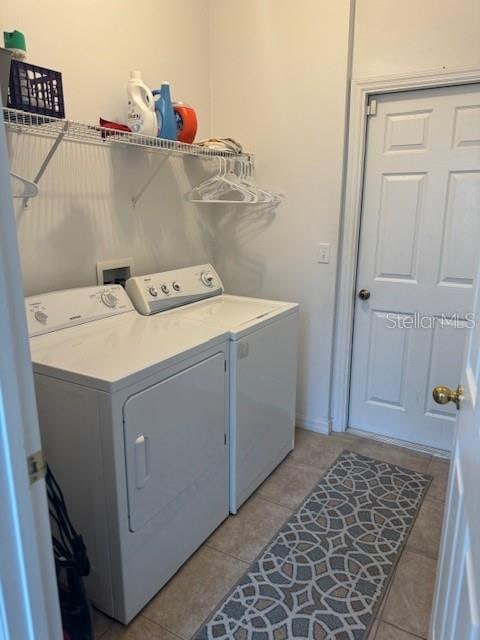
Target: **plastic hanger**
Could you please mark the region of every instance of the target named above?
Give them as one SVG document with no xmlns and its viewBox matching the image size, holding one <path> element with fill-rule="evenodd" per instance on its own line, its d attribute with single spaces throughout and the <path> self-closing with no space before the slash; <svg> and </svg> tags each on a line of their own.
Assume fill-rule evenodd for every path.
<svg viewBox="0 0 480 640">
<path fill-rule="evenodd" d="M 23 177 L 12 172 L 10 172 L 10 176 L 19 181 L 23 184 L 24 188 L 23 192 L 19 193 L 13 192 L 12 195 L 13 198 L 29 198 L 36 197 L 39 193 L 39 189 L 37 184 Z"/>
<path fill-rule="evenodd" d="M 233 170 L 228 170 L 227 158 L 219 157 L 219 170 L 216 175 L 208 179 L 190 191 L 186 196 L 191 202 L 204 203 L 232 203 L 239 204 L 256 202 L 256 195 L 254 189 L 241 183 Z M 240 197 L 237 198 L 228 198 L 220 197 L 225 194 L 232 195 L 232 193 Z"/>
<path fill-rule="evenodd" d="M 256 187 L 253 181 L 253 166 L 242 158 L 226 158 L 221 155 L 218 159 L 219 167 L 217 174 L 211 177 L 192 189 L 185 197 L 191 202 L 200 203 L 239 204 L 253 204 L 262 203 L 278 204 L 283 196 Z M 235 169 L 235 163 L 239 163 L 240 168 L 237 175 Z M 229 169 L 228 163 L 232 163 Z"/>
<path fill-rule="evenodd" d="M 244 159 L 240 159 L 240 172 L 239 179 L 242 184 L 255 191 L 255 199 L 256 203 L 267 203 L 277 204 L 282 201 L 283 196 L 282 195 L 267 191 L 256 186 L 253 181 L 253 168 L 251 163 L 247 163 Z"/>
</svg>

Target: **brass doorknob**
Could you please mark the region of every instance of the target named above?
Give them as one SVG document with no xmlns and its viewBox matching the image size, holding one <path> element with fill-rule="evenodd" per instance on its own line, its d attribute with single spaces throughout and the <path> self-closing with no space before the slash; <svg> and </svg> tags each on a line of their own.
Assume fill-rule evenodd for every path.
<svg viewBox="0 0 480 640">
<path fill-rule="evenodd" d="M 361 300 L 368 300 L 370 297 L 370 291 L 366 289 L 361 289 L 358 295 Z"/>
<path fill-rule="evenodd" d="M 452 391 L 448 386 L 439 385 L 434 388 L 432 393 L 434 401 L 439 404 L 443 405 L 449 402 L 454 402 L 458 411 L 460 407 L 460 403 L 464 397 L 464 389 L 462 385 L 459 385 L 455 391 Z"/>
</svg>

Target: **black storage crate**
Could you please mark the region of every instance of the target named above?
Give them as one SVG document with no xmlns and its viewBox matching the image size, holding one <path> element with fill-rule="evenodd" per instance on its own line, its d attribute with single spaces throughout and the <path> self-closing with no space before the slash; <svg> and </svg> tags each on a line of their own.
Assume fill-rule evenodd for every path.
<svg viewBox="0 0 480 640">
<path fill-rule="evenodd" d="M 62 81 L 62 73 L 41 67 L 32 64 L 12 59 L 11 64 L 8 97 L 8 107 L 42 115 L 59 118 L 64 118 L 65 114 Z"/>
</svg>

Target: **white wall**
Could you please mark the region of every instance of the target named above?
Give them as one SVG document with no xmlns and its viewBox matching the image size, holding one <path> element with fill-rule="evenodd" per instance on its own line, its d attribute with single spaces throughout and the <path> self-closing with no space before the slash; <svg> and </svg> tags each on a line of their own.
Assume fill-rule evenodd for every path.
<svg viewBox="0 0 480 640">
<path fill-rule="evenodd" d="M 200 135 L 208 135 L 210 128 L 209 48 L 208 39 L 208 0 L 187 0 L 179 4 L 168 0 L 137 0 L 133 2 L 110 0 L 65 0 L 2 0 L 0 7 L 0 26 L 2 31 L 18 29 L 26 35 L 27 61 L 61 71 L 66 97 L 66 114 L 69 119 L 98 124 L 98 117 L 125 119 L 126 113 L 125 91 L 130 70 L 137 69 L 142 71 L 144 81 L 152 88 L 158 87 L 162 80 L 171 80 L 173 96 L 195 105 L 201 126 Z"/>
<path fill-rule="evenodd" d="M 96 283 L 95 264 L 97 260 L 133 256 L 137 273 L 164 269 L 212 260 L 213 232 L 208 212 L 200 212 L 182 200 L 182 194 L 191 187 L 191 182 L 203 179 L 198 162 L 174 160 L 168 162 L 134 210 L 131 205 L 131 197 L 149 176 L 151 163 L 159 158 L 136 149 L 109 151 L 98 146 L 63 143 L 40 183 L 41 194 L 24 212 L 17 207 L 17 218 L 25 294 Z M 131 69 L 141 69 L 146 82 L 153 87 L 165 79 L 171 80 L 174 96 L 188 101 L 197 109 L 200 125 L 199 136 L 207 136 L 210 130 L 210 86 L 209 82 L 208 1 L 188 0 L 180 4 L 164 0 L 139 0 L 135 3 L 46 0 L 39 2 L 19 2 L 15 0 L 2 0 L 0 7 L 0 26 L 2 30 L 19 29 L 26 34 L 29 61 L 61 71 L 63 76 L 67 118 L 98 124 L 98 116 L 124 120 L 126 111 L 126 85 Z M 52 141 L 14 134 L 9 136 L 12 170 L 33 178 Z"/>
<path fill-rule="evenodd" d="M 211 0 L 212 123 L 215 135 L 232 135 L 257 155 L 257 178 L 259 185 L 286 193 L 285 202 L 270 216 L 253 208 L 246 212 L 236 210 L 219 212 L 215 251 L 215 263 L 230 292 L 296 301 L 301 304 L 300 364 L 297 408 L 301 424 L 316 429 L 325 429 L 328 421 L 329 389 L 336 265 L 336 251 L 340 216 L 350 1 L 304 0 L 295 3 L 290 0 Z M 332 243 L 331 264 L 316 263 L 318 242 Z"/>
<path fill-rule="evenodd" d="M 294 4 L 286 0 L 243 0 L 211 0 L 212 76 L 212 121 L 215 134 L 236 136 L 257 154 L 258 183 L 287 193 L 284 203 L 271 218 L 252 212 L 240 215 L 233 211 L 219 217 L 215 248 L 215 261 L 230 290 L 234 292 L 298 300 L 302 306 L 300 370 L 298 394 L 298 412 L 303 425 L 322 429 L 328 421 L 330 384 L 331 350 L 342 183 L 341 179 L 344 127 L 349 7 L 348 1 L 303 0 Z M 355 8 L 353 66 L 352 75 L 356 77 L 416 73 L 427 70 L 480 65 L 480 3 L 476 0 L 400 0 L 357 0 Z M 317 242 L 332 242 L 332 262 L 328 265 L 315 264 Z"/>
<path fill-rule="evenodd" d="M 411 73 L 444 69 L 449 71 L 457 67 L 469 67 L 480 66 L 480 4 L 479 0 L 364 0 L 356 0 L 355 41 L 352 73 L 354 77 L 365 77 Z"/>
<path fill-rule="evenodd" d="M 198 211 L 181 197 L 202 174 L 198 162 L 170 161 L 134 210 L 129 200 L 148 174 L 152 157 L 140 150 L 110 152 L 95 146 L 64 145 L 42 180 L 42 194 L 27 211 L 17 211 L 25 293 L 95 283 L 95 261 L 133 255 L 137 273 L 213 260 L 231 292 L 296 300 L 302 303 L 298 411 L 304 425 L 322 430 L 328 421 L 334 301 L 341 200 L 350 0 L 301 0 L 186 0 L 181 4 L 163 0 L 140 0 L 132 5 L 111 0 L 81 2 L 3 0 L 0 6 L 0 28 L 25 31 L 30 60 L 63 71 L 68 117 L 96 123 L 99 115 L 122 119 L 125 114 L 125 86 L 129 70 L 140 67 L 148 84 L 170 78 L 176 98 L 184 98 L 196 107 L 201 125 L 199 135 L 232 135 L 257 154 L 258 184 L 287 193 L 285 201 L 274 214 L 255 209 Z M 476 0 L 356 0 L 353 76 L 357 77 L 397 74 L 463 66 L 480 66 L 480 3 Z M 10 138 L 13 169 L 33 176 L 50 143 L 44 139 Z M 316 264 L 316 243 L 331 242 L 332 254 L 329 265 Z"/>
</svg>

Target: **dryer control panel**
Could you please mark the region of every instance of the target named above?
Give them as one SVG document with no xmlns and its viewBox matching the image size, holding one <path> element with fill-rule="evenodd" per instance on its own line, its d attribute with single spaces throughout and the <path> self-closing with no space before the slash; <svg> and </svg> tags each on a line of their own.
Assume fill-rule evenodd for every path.
<svg viewBox="0 0 480 640">
<path fill-rule="evenodd" d="M 149 315 L 224 293 L 223 286 L 219 276 L 210 264 L 202 265 L 130 278 L 126 283 L 126 290 L 137 310 L 144 315 Z"/>
<path fill-rule="evenodd" d="M 31 337 L 127 312 L 133 312 L 134 308 L 127 294 L 119 284 L 109 286 L 96 286 L 57 291 L 33 296 L 25 298 L 25 304 L 29 337 Z"/>
</svg>

